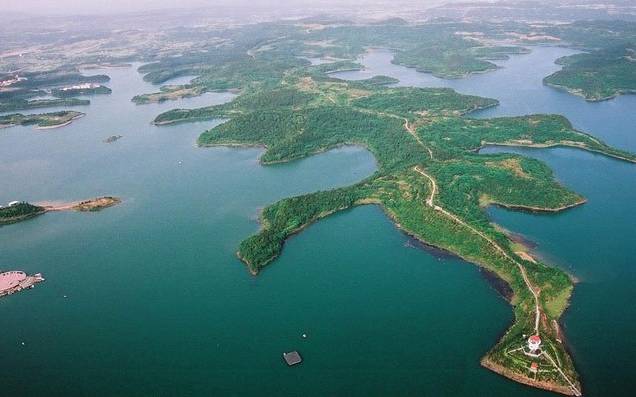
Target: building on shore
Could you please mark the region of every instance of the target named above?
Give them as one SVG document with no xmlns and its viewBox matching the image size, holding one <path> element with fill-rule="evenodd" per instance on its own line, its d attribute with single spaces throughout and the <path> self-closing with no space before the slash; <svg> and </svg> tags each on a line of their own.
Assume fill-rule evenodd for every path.
<svg viewBox="0 0 636 397">
<path fill-rule="evenodd" d="M 13 294 L 13 293 L 21 291 L 28 288 L 33 288 L 35 284 L 45 280 L 39 272 L 31 276 L 22 271 L 7 271 L 0 273 L 0 297 Z"/>
<path fill-rule="evenodd" d="M 537 357 L 541 355 L 541 339 L 539 335 L 533 335 L 528 338 L 527 343 L 527 351 L 524 351 L 526 355 Z"/>
</svg>

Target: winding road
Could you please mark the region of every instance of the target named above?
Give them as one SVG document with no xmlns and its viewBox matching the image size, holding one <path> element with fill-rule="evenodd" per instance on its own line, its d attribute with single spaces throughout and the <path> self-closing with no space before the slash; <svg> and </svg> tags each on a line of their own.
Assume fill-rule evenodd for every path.
<svg viewBox="0 0 636 397">
<path fill-rule="evenodd" d="M 534 327 L 535 335 L 539 335 L 540 310 L 539 301 L 539 292 L 532 285 L 527 275 L 525 267 L 519 262 L 512 257 L 501 247 L 489 237 L 482 232 L 469 225 L 458 217 L 441 207 L 433 203 L 438 190 L 436 181 L 418 166 L 415 166 L 415 171 L 427 178 L 430 182 L 432 187 L 430 196 L 426 199 L 426 204 L 433 209 L 442 213 L 459 224 L 467 228 L 487 241 L 505 257 L 514 263 L 520 271 L 525 284 L 534 297 L 535 305 L 535 322 Z M 549 360 L 563 378 L 569 385 L 575 396 L 582 396 L 581 392 L 567 376 L 551 356 L 544 352 L 542 352 Z"/>
<path fill-rule="evenodd" d="M 426 200 L 426 204 L 430 207 L 442 213 L 456 222 L 467 228 L 484 239 L 503 255 L 506 258 L 515 264 L 519 269 L 525 284 L 534 297 L 535 305 L 535 323 L 534 328 L 535 334 L 539 334 L 540 309 L 539 302 L 539 294 L 532 285 L 528 277 L 524 266 L 510 255 L 493 240 L 484 233 L 471 226 L 455 215 L 441 207 L 433 203 L 438 190 L 436 181 L 418 166 L 416 166 L 415 171 L 424 176 L 431 182 L 432 187 L 430 197 Z"/>
</svg>

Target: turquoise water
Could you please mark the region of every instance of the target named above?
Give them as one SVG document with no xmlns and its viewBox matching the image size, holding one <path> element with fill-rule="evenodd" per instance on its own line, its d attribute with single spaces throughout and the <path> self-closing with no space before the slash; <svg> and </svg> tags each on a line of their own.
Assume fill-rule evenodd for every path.
<svg viewBox="0 0 636 397">
<path fill-rule="evenodd" d="M 553 47 L 533 47 L 531 54 L 513 56 L 508 61 L 496 62 L 502 67 L 494 72 L 473 75 L 466 79 L 446 80 L 437 78 L 429 74 L 419 73 L 414 69 L 392 64 L 392 52 L 385 50 L 376 50 L 369 53 L 361 59 L 366 70 L 335 73 L 331 76 L 346 79 L 362 79 L 381 74 L 398 78 L 401 86 L 432 87 L 450 87 L 461 93 L 497 98 L 501 105 L 478 112 L 477 117 L 490 117 L 544 113 L 555 113 L 567 116 L 576 127 L 602 138 L 608 143 L 623 148 L 636 151 L 636 95 L 621 96 L 613 100 L 593 103 L 587 102 L 581 98 L 543 85 L 542 78 L 561 68 L 552 61 L 560 57 L 576 53 L 568 49 Z"/>
<path fill-rule="evenodd" d="M 511 322 L 512 310 L 484 280 L 476 266 L 414 248 L 377 207 L 363 207 L 341 213 L 315 224 L 289 241 L 281 258 L 257 277 L 251 277 L 234 254 L 239 242 L 257 229 L 257 210 L 279 198 L 353 183 L 373 173 L 376 167 L 370 152 L 357 148 L 342 148 L 296 162 L 270 167 L 258 165 L 258 149 L 196 148 L 197 135 L 215 122 L 156 127 L 149 123 L 158 112 L 174 107 L 194 107 L 231 100 L 232 94 L 214 94 L 156 105 L 135 106 L 129 99 L 136 94 L 156 90 L 131 69 L 111 69 L 113 95 L 94 97 L 85 117 L 64 128 L 42 131 L 18 127 L 0 131 L 0 200 L 73 200 L 108 194 L 123 197 L 123 204 L 96 214 L 51 213 L 20 224 L 0 228 L 0 268 L 42 272 L 48 280 L 31 291 L 0 300 L 4 334 L 0 341 L 0 382 L 7 395 L 45 396 L 190 395 L 297 395 L 336 396 L 437 395 L 546 396 L 551 394 L 512 383 L 480 367 L 479 360 Z M 588 205 L 550 218 L 495 211 L 491 214 L 499 222 L 538 241 L 540 253 L 582 278 L 564 324 L 589 395 L 619 395 L 631 382 L 628 371 L 634 344 L 617 342 L 632 335 L 634 314 L 630 307 L 634 277 L 630 265 L 630 220 L 634 219 L 634 167 L 597 156 L 562 149 L 530 152 L 552 163 L 560 179 L 590 197 Z M 571 97 L 540 85 L 542 74 L 564 50 L 540 49 L 533 54 L 515 57 L 494 73 L 443 84 L 464 84 L 463 92 L 498 92 L 485 80 L 500 76 L 501 107 L 488 112 L 526 112 L 510 88 L 520 67 L 534 83 L 526 86 L 534 94 L 566 100 Z M 589 104 L 572 96 L 572 109 L 620 108 L 604 113 L 619 129 L 600 122 L 592 132 L 622 147 L 631 148 L 635 138 L 629 136 L 633 96 L 601 104 Z M 390 64 L 390 54 L 373 53 L 363 61 L 370 67 L 385 68 L 407 85 L 425 84 L 429 76 Z M 300 367 L 286 368 L 280 353 L 298 349 L 305 360 Z M 108 145 L 101 141 L 114 133 L 125 137 Z M 579 126 L 591 115 L 568 115 Z M 590 347 L 589 340 L 600 332 L 603 343 Z M 544 224 L 568 218 L 558 225 Z"/>
<path fill-rule="evenodd" d="M 535 150 L 514 150 L 518 152 L 544 160 L 554 169 L 559 180 L 588 198 L 588 204 L 555 216 L 533 216 L 496 209 L 490 210 L 493 220 L 511 229 L 522 232 L 538 245 L 538 252 L 547 262 L 557 264 L 579 278 L 570 307 L 564 316 L 563 325 L 578 368 L 582 375 L 587 396 L 630 395 L 635 383 L 631 372 L 632 360 L 636 355 L 636 345 L 631 340 L 636 330 L 636 308 L 633 304 L 636 282 L 634 222 L 636 218 L 636 168 L 633 164 L 605 159 L 601 157 L 570 150 L 556 149 L 551 151 Z M 486 150 L 492 152 L 501 150 Z"/>
<path fill-rule="evenodd" d="M 570 307 L 563 319 L 563 325 L 578 368 L 582 375 L 585 394 L 591 396 L 629 396 L 636 385 L 631 370 L 631 362 L 636 355 L 636 345 L 631 340 L 636 330 L 636 309 L 634 305 L 636 278 L 636 241 L 634 225 L 636 220 L 636 166 L 601 156 L 570 149 L 532 149 L 486 148 L 481 153 L 515 152 L 545 160 L 555 171 L 556 177 L 567 186 L 584 195 L 589 200 L 586 205 L 555 215 L 533 215 L 492 208 L 488 211 L 494 221 L 513 231 L 521 233 L 538 244 L 537 251 L 548 262 L 560 266 L 579 279 Z M 451 87 L 462 93 L 493 97 L 500 100 L 500 106 L 479 112 L 476 117 L 491 117 L 537 113 L 556 113 L 566 115 L 575 127 L 601 138 L 612 145 L 636 152 L 636 96 L 622 96 L 612 100 L 598 103 L 588 103 L 581 98 L 542 85 L 542 78 L 560 68 L 551 61 L 574 51 L 560 48 L 536 47 L 531 54 L 516 56 L 499 64 L 504 67 L 493 73 L 483 74 L 460 80 L 444 80 L 390 63 L 393 55 L 387 51 L 373 51 L 363 58 L 366 71 L 339 73 L 337 77 L 358 79 L 377 74 L 386 74 L 400 79 L 399 85 Z"/>
</svg>

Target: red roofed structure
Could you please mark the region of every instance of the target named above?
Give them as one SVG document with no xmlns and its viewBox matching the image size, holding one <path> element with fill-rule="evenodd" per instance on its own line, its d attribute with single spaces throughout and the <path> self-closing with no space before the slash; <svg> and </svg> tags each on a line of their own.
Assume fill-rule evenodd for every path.
<svg viewBox="0 0 636 397">
<path fill-rule="evenodd" d="M 532 362 L 530 367 L 530 371 L 536 373 L 538 370 L 538 364 L 536 362 Z"/>
<path fill-rule="evenodd" d="M 530 352 L 536 354 L 540 347 L 541 343 L 541 339 L 539 335 L 533 335 L 529 337 L 527 341 Z"/>
</svg>

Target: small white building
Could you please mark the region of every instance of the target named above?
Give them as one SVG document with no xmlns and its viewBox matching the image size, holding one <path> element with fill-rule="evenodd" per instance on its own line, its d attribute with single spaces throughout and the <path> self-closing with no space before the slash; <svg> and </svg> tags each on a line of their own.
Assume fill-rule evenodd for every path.
<svg viewBox="0 0 636 397">
<path fill-rule="evenodd" d="M 8 203 L 8 206 L 13 206 L 21 203 L 21 201 L 12 201 Z"/>
<path fill-rule="evenodd" d="M 539 335 L 533 335 L 529 337 L 527 341 L 528 345 L 528 349 L 530 350 L 530 353 L 537 354 L 540 348 L 541 344 L 541 339 Z"/>
</svg>

